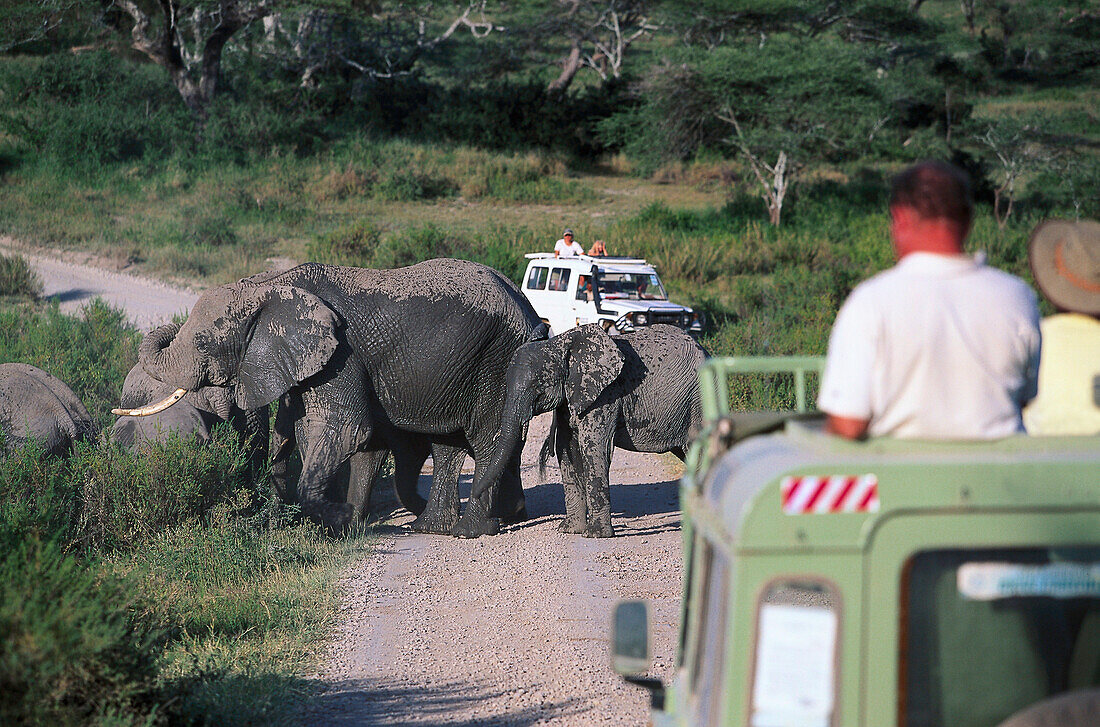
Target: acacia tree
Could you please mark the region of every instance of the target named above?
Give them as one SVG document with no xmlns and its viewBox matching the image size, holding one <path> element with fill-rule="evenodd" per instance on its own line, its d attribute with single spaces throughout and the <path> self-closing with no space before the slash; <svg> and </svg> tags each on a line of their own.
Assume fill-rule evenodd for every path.
<svg viewBox="0 0 1100 727">
<path fill-rule="evenodd" d="M 726 140 L 751 169 L 773 225 L 781 224 L 784 204 L 802 172 L 810 162 L 838 162 L 863 153 L 886 130 L 891 115 L 878 74 L 851 47 L 827 40 L 815 42 L 781 42 L 773 39 L 760 48 L 740 48 L 720 54 L 710 54 L 716 62 L 707 66 L 718 107 L 714 113 L 731 131 Z"/>
<path fill-rule="evenodd" d="M 1054 153 L 1037 138 L 1036 128 L 1025 120 L 1004 118 L 996 121 L 985 122 L 980 130 L 972 135 L 972 139 L 978 142 L 980 154 L 996 166 L 993 213 L 999 229 L 1004 229 L 1013 211 L 1017 194 L 1017 184 L 1023 176 L 1043 170 L 1053 162 Z"/>
<path fill-rule="evenodd" d="M 225 49 L 243 30 L 263 20 L 270 21 L 267 37 L 274 40 L 281 25 L 295 25 L 295 44 L 305 62 L 304 80 L 308 81 L 312 59 L 318 57 L 317 44 L 327 38 L 315 32 L 321 24 L 317 18 L 349 18 L 390 25 L 400 22 L 414 29 L 411 34 L 412 64 L 421 52 L 437 45 L 463 26 L 476 34 L 495 27 L 473 18 L 476 13 L 484 13 L 486 0 L 433 3 L 429 0 L 24 0 L 19 6 L 21 14 L 16 17 L 26 28 L 48 28 L 73 7 L 96 9 L 112 28 L 129 35 L 129 45 L 168 72 L 170 80 L 201 129 L 205 123 L 221 79 Z M 450 14 L 450 24 L 440 32 L 431 31 L 431 23 Z M 352 67 L 358 62 L 350 56 L 341 61 Z"/>
<path fill-rule="evenodd" d="M 626 54 L 631 45 L 646 36 L 659 30 L 659 26 L 653 19 L 654 0 L 552 0 L 541 22 L 535 24 L 530 30 L 542 40 L 565 37 L 568 41 L 570 50 L 561 61 L 561 73 L 547 85 L 547 92 L 564 93 L 582 68 L 587 68 L 599 75 L 602 80 L 621 77 Z"/>
<path fill-rule="evenodd" d="M 264 40 L 262 51 L 293 67 L 303 87 L 313 87 L 319 77 L 327 73 L 351 72 L 371 79 L 394 78 L 411 74 L 421 58 L 462 30 L 479 39 L 506 28 L 495 23 L 487 16 L 485 0 L 479 0 L 463 5 L 438 7 L 430 3 L 406 3 L 374 8 L 369 14 L 346 14 L 316 7 L 302 13 L 272 15 L 264 20 Z"/>
</svg>

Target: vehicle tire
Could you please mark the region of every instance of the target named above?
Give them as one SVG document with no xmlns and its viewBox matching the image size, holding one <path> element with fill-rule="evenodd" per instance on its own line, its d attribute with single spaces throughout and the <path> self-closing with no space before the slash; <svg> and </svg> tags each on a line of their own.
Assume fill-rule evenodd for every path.
<svg viewBox="0 0 1100 727">
<path fill-rule="evenodd" d="M 1015 714 L 1000 724 L 999 727 L 1093 727 L 1100 724 L 1100 689 L 1088 689 L 1063 693 L 1036 703 Z"/>
</svg>

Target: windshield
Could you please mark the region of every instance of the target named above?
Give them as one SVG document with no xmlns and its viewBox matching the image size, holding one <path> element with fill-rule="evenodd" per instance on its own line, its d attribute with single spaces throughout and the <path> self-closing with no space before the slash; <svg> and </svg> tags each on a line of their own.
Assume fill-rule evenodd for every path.
<svg viewBox="0 0 1100 727">
<path fill-rule="evenodd" d="M 667 295 L 656 273 L 626 273 L 599 271 L 596 277 L 600 297 L 605 299 L 668 300 Z"/>
<path fill-rule="evenodd" d="M 1100 675 L 1100 548 L 1072 549 L 951 550 L 920 553 L 909 562 L 903 627 L 902 674 L 906 674 L 901 724 L 907 727 L 986 727 L 998 724 L 1020 709 L 1055 693 L 1097 686 Z"/>
</svg>

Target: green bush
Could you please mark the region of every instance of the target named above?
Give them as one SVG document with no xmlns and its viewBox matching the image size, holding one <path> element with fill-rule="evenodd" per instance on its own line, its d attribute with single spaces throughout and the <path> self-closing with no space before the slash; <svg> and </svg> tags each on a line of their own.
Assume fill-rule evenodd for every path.
<svg viewBox="0 0 1100 727">
<path fill-rule="evenodd" d="M 42 291 L 41 279 L 22 256 L 18 255 L 7 256 L 0 254 L 0 295 L 34 298 L 38 297 Z"/>
<path fill-rule="evenodd" d="M 306 252 L 309 260 L 329 264 L 362 267 L 371 267 L 378 246 L 380 242 L 382 231 L 373 221 L 366 219 L 358 219 L 350 224 L 316 237 L 307 244 Z"/>
<path fill-rule="evenodd" d="M 122 311 L 110 307 L 97 298 L 84 308 L 80 318 L 61 315 L 56 303 L 45 306 L 0 306 L 0 360 L 35 365 L 52 374 L 68 385 L 83 402 L 100 428 L 108 426 L 114 419 L 109 410 L 118 405 L 123 379 L 137 359 L 137 348 L 141 335 L 126 321 Z"/>
<path fill-rule="evenodd" d="M 0 723 L 8 725 L 150 725 L 164 722 L 165 710 L 158 706 L 156 659 L 162 647 L 156 630 L 134 607 L 137 583 L 119 579 L 64 552 L 56 541 L 44 540 L 19 530 L 13 530 L 10 523 L 0 519 L 0 540 L 5 544 L 0 556 Z"/>
<path fill-rule="evenodd" d="M 248 458 L 238 445 L 235 432 L 227 424 L 215 427 L 210 443 L 197 447 L 188 438 L 170 437 L 164 442 L 148 444 L 138 456 L 120 447 L 80 448 L 70 460 L 71 476 L 82 482 L 81 498 L 83 506 L 79 535 L 82 542 L 103 549 L 132 549 L 145 543 L 158 534 L 192 519 L 204 519 L 208 512 L 238 489 L 248 484 Z"/>
</svg>

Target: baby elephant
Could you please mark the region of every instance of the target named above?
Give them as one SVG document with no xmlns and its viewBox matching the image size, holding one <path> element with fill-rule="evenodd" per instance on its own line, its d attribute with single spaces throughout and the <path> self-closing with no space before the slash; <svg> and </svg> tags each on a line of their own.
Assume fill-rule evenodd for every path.
<svg viewBox="0 0 1100 727">
<path fill-rule="evenodd" d="M 66 384 L 41 369 L 22 363 L 0 363 L 0 429 L 3 433 L 5 454 L 12 451 L 31 439 L 41 442 L 50 455 L 67 456 L 76 441 L 92 440 L 96 439 L 96 427 L 83 404 Z"/>
<path fill-rule="evenodd" d="M 559 530 L 591 537 L 612 537 L 609 491 L 609 469 L 613 447 L 640 452 L 671 452 L 683 459 L 690 439 L 700 426 L 701 408 L 697 373 L 707 354 L 692 338 L 674 326 L 656 325 L 629 335 L 611 337 L 596 323 L 569 330 L 547 341 L 528 343 L 515 352 L 508 368 L 506 402 L 489 476 L 514 454 L 524 424 L 535 414 L 555 410 L 554 425 L 541 457 L 544 462 L 552 447 L 556 449 L 565 490 L 566 514 Z M 467 510 L 454 532 L 464 536 L 466 523 L 470 523 L 470 533 L 476 533 L 476 518 L 485 517 L 493 501 L 488 485 L 472 493 Z M 484 482 L 491 486 L 495 478 L 487 476 Z"/>
</svg>

